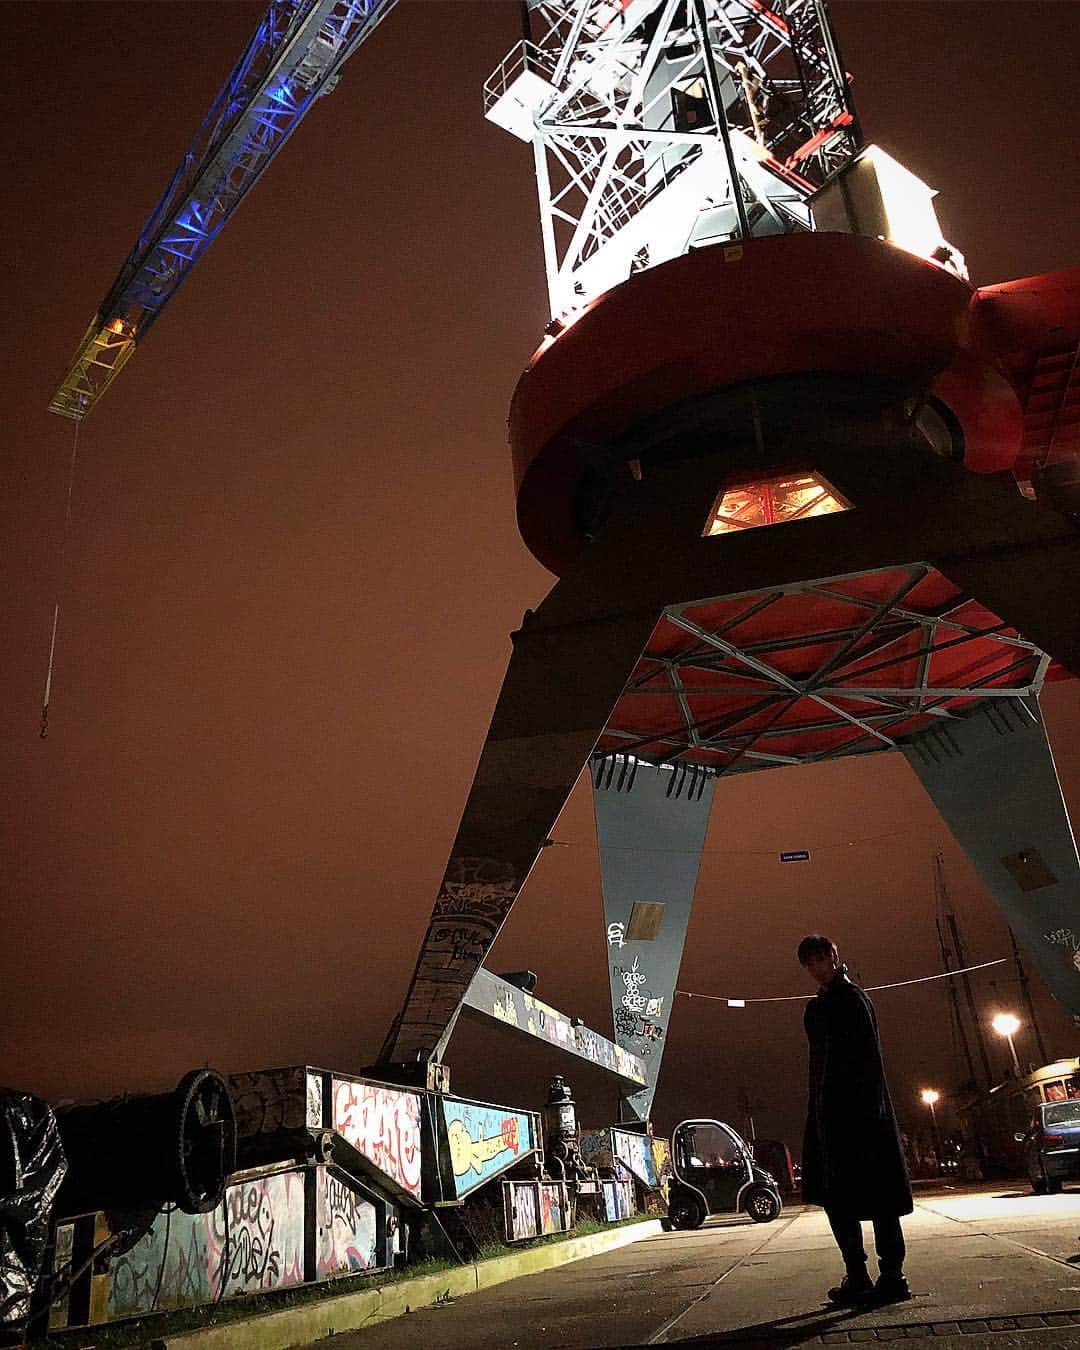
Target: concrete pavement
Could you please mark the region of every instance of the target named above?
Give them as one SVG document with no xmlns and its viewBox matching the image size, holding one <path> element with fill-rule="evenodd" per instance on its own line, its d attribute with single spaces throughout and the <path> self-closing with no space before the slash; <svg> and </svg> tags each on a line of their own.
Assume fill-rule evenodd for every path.
<svg viewBox="0 0 1080 1350">
<path fill-rule="evenodd" d="M 767 1226 L 740 1219 L 715 1220 L 699 1232 L 656 1234 L 607 1254 L 409 1313 L 393 1321 L 317 1342 L 322 1350 L 574 1350 L 655 1345 L 777 1347 L 901 1340 L 931 1342 L 940 1350 L 963 1346 L 1080 1348 L 1080 1189 L 1038 1198 L 1017 1182 L 921 1192 L 904 1226 L 909 1248 L 907 1270 L 915 1296 L 910 1303 L 856 1312 L 830 1310 L 823 1293 L 843 1273 L 823 1212 L 795 1207 Z"/>
</svg>

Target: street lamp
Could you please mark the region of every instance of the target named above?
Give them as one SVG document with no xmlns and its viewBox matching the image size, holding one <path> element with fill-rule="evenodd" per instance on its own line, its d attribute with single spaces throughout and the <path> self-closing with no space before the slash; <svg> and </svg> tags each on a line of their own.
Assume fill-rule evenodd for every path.
<svg viewBox="0 0 1080 1350">
<path fill-rule="evenodd" d="M 1009 1045 L 1014 1071 L 1018 1078 L 1020 1074 L 1020 1067 L 1013 1038 L 1021 1025 L 1020 1019 L 1010 1013 L 998 1013 L 993 1019 L 991 1025 L 996 1033 L 1006 1038 Z"/>
<path fill-rule="evenodd" d="M 937 1163 L 937 1170 L 940 1174 L 942 1169 L 941 1148 L 936 1113 L 936 1104 L 940 1098 L 940 1094 L 936 1089 L 926 1088 L 921 1091 L 921 1100 L 930 1110 L 932 1126 L 932 1133 Z"/>
</svg>

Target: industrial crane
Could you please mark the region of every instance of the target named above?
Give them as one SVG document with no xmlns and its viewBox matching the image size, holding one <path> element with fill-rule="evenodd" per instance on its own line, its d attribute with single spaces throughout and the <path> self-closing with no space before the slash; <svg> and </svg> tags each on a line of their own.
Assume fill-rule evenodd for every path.
<svg viewBox="0 0 1080 1350">
<path fill-rule="evenodd" d="M 437 1077 L 439 1062 L 467 995 L 583 766 L 593 762 L 614 1020 L 620 1049 L 649 1060 L 648 1084 L 623 1102 L 624 1120 L 649 1119 L 715 784 L 722 775 L 890 749 L 905 754 L 1057 997 L 1080 1016 L 1080 975 L 1075 961 L 1080 863 L 1036 703 L 1044 679 L 1080 673 L 1076 600 L 1048 595 L 1044 577 L 1080 578 L 1080 270 L 972 289 L 960 253 L 941 236 L 929 188 L 884 151 L 864 144 L 823 0 L 523 0 L 523 36 L 484 86 L 485 115 L 533 148 L 552 319 L 515 393 L 510 420 L 522 538 L 560 580 L 522 627 L 404 1005 L 379 1055 L 384 1075 Z M 280 0 L 272 4 L 99 310 L 51 407 L 77 422 L 91 409 L 262 171 L 395 0 Z"/>
<path fill-rule="evenodd" d="M 777 0 L 773 9 L 760 0 L 522 0 L 526 37 L 514 47 L 484 86 L 485 113 L 534 147 L 552 317 L 558 324 L 629 274 L 715 241 L 814 228 L 807 199 L 860 149 L 860 137 L 845 75 L 822 0 Z M 397 0 L 272 0 L 92 320 L 49 407 L 52 412 L 79 422 L 95 406 L 227 221 L 320 96 L 334 89 L 344 65 L 393 7 Z"/>
</svg>

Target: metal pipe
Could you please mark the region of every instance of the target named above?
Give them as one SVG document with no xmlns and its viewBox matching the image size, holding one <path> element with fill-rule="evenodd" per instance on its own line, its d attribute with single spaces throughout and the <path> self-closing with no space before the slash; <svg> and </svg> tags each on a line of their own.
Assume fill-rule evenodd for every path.
<svg viewBox="0 0 1080 1350">
<path fill-rule="evenodd" d="M 718 130 L 728 167 L 739 225 L 739 238 L 749 239 L 751 234 L 742 194 L 741 183 L 733 150 L 722 99 L 720 84 L 710 40 L 703 0 L 694 0 L 694 13 L 702 44 L 704 65 Z"/>
</svg>

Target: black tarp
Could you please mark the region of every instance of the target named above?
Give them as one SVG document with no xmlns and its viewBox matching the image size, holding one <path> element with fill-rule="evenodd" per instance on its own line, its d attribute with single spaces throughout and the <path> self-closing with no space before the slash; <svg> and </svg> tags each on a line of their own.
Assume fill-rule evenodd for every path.
<svg viewBox="0 0 1080 1350">
<path fill-rule="evenodd" d="M 0 1326 L 13 1326 L 29 1317 L 31 1295 L 40 1276 L 48 1242 L 51 1211 L 67 1166 L 55 1116 L 46 1102 L 33 1095 L 0 1086 L 0 1263 Z"/>
</svg>

